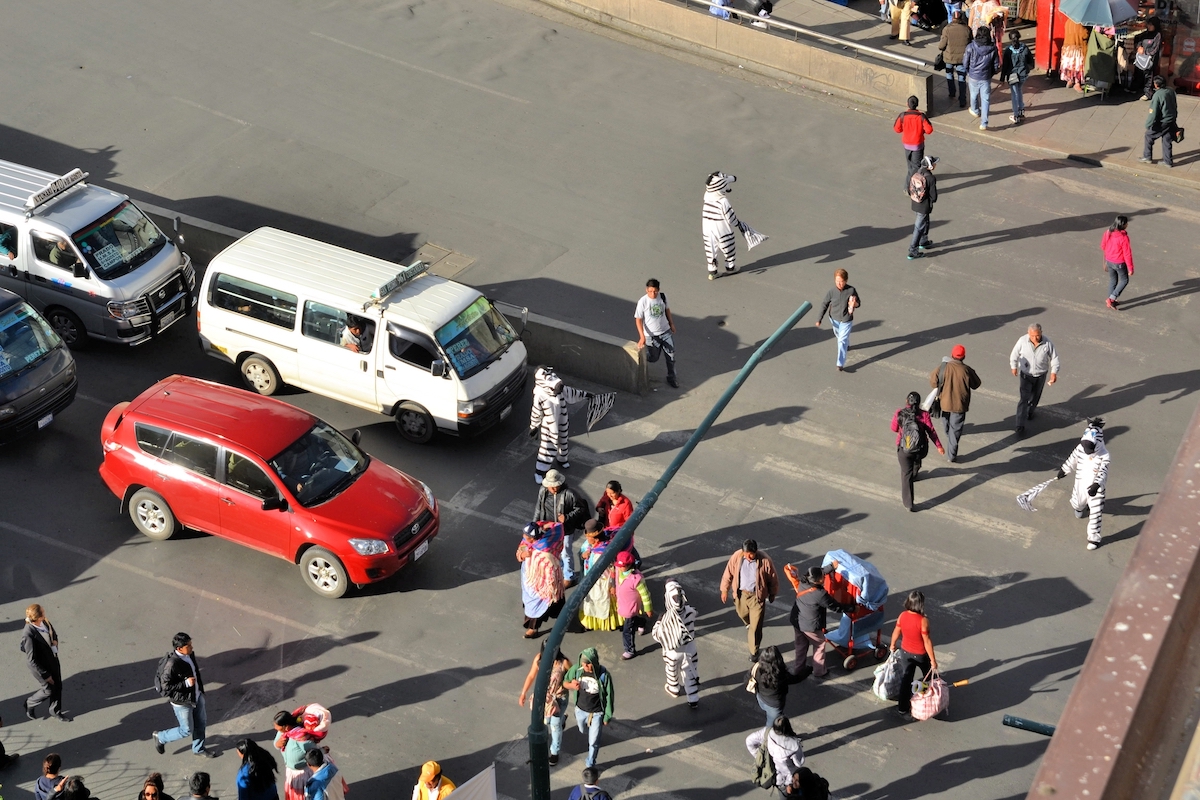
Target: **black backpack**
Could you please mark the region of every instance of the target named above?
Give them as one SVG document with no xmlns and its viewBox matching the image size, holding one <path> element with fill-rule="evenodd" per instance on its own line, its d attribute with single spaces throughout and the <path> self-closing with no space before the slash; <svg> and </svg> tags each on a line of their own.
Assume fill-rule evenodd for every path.
<svg viewBox="0 0 1200 800">
<path fill-rule="evenodd" d="M 901 451 L 907 454 L 920 454 L 923 449 L 925 433 L 917 420 L 916 410 L 909 406 L 899 412 L 898 417 L 900 428 L 900 436 L 899 447 Z"/>
<path fill-rule="evenodd" d="M 160 696 L 167 697 L 168 695 L 165 683 L 165 676 L 169 668 L 170 660 L 175 651 L 171 651 L 164 655 L 159 662 L 154 677 L 154 687 L 156 691 Z"/>
<path fill-rule="evenodd" d="M 590 790 L 583 785 L 579 785 L 582 800 L 613 800 L 610 794 L 604 790 L 598 788 L 594 790 Z"/>
<path fill-rule="evenodd" d="M 783 798 L 792 798 L 796 800 L 829 800 L 830 796 L 828 781 L 804 766 L 799 770 L 800 782 L 799 791 L 793 790 L 790 785 L 784 788 L 782 794 Z"/>
</svg>

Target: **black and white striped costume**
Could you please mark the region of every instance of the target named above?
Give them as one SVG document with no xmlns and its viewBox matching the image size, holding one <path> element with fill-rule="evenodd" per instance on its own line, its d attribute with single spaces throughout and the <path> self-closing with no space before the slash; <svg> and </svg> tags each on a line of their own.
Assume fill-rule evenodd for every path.
<svg viewBox="0 0 1200 800">
<path fill-rule="evenodd" d="M 569 427 L 568 404 L 584 401 L 589 397 L 588 393 L 565 385 L 551 366 L 543 366 L 536 371 L 530 420 L 530 434 L 540 434 L 535 476 L 536 483 L 540 485 L 545 474 L 557 460 L 562 468 L 569 468 Z"/>
<path fill-rule="evenodd" d="M 724 256 L 726 274 L 736 271 L 736 251 L 735 228 L 745 233 L 746 227 L 737 217 L 725 195 L 732 191 L 731 184 L 736 181 L 736 177 L 718 171 L 711 174 L 707 181 L 703 200 L 702 221 L 702 231 L 707 268 L 711 278 L 718 272 L 718 251 Z"/>
<path fill-rule="evenodd" d="M 666 676 L 665 692 L 675 697 L 686 695 L 689 704 L 695 704 L 699 697 L 698 655 L 695 640 L 695 622 L 698 616 L 694 607 L 689 604 L 681 585 L 676 580 L 667 580 L 665 592 L 665 609 L 662 616 L 655 624 L 652 630 L 652 636 L 662 647 Z"/>
<path fill-rule="evenodd" d="M 1111 457 L 1106 448 L 1101 423 L 1090 423 L 1077 446 L 1059 470 L 1064 473 L 1075 471 L 1075 479 L 1071 494 L 1070 503 L 1078 518 L 1083 518 L 1086 511 L 1088 515 L 1087 542 L 1098 545 L 1101 538 L 1102 515 L 1106 494 L 1106 485 Z M 1085 441 L 1095 445 L 1091 455 L 1085 450 Z M 1099 486 L 1094 495 L 1089 495 L 1088 491 L 1094 484 Z"/>
</svg>

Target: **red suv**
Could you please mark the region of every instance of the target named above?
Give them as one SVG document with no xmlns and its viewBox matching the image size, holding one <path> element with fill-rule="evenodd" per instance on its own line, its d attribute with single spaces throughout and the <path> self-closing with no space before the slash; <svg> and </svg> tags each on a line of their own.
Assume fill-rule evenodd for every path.
<svg viewBox="0 0 1200 800">
<path fill-rule="evenodd" d="M 220 536 L 298 564 L 306 584 L 323 597 L 340 598 L 350 585 L 382 581 L 425 554 L 440 525 L 437 501 L 427 485 L 365 454 L 357 446 L 357 435 L 349 438 L 311 414 L 280 401 L 235 388 L 183 376 L 173 376 L 156 383 L 131 402 L 120 403 L 108 413 L 101 432 L 104 460 L 99 473 L 141 532 L 153 540 L 167 540 L 181 526 Z"/>
</svg>

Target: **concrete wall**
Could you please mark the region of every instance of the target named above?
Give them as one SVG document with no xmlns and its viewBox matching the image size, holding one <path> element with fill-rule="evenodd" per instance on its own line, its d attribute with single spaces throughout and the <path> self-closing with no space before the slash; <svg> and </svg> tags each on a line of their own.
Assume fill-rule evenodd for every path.
<svg viewBox="0 0 1200 800">
<path fill-rule="evenodd" d="M 795 80 L 815 81 L 832 93 L 869 98 L 902 108 L 909 95 L 918 96 L 922 108 L 929 108 L 934 75 L 931 71 L 916 67 L 904 67 L 867 56 L 854 56 L 817 45 L 790 39 L 742 24 L 717 18 L 701 7 L 688 8 L 665 0 L 542 0 L 548 4 L 607 25 L 647 38 L 707 54 L 774 77 L 781 73 Z"/>
<path fill-rule="evenodd" d="M 647 391 L 648 383 L 644 351 L 639 351 L 635 343 L 535 314 L 530 314 L 522 335 L 532 365 L 550 364 L 563 372 L 591 382 L 617 389 L 641 394 Z M 180 217 L 180 233 L 185 239 L 183 249 L 192 257 L 200 275 L 214 256 L 246 233 L 143 203 L 139 206 L 168 234 L 172 231 L 175 218 Z M 521 315 L 504 310 L 520 331 Z M 450 261 L 455 254 L 443 249 Z M 437 264 L 430 269 L 437 274 Z"/>
</svg>

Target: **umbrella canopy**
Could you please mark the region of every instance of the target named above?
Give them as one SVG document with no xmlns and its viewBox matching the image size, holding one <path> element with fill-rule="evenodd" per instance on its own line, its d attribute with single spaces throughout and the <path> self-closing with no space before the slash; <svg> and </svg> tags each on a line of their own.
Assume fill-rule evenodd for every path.
<svg viewBox="0 0 1200 800">
<path fill-rule="evenodd" d="M 1136 6 L 1131 4 L 1129 0 L 1062 0 L 1059 10 L 1070 19 L 1082 25 L 1107 27 L 1111 27 L 1134 18 L 1137 14 Z"/>
</svg>

